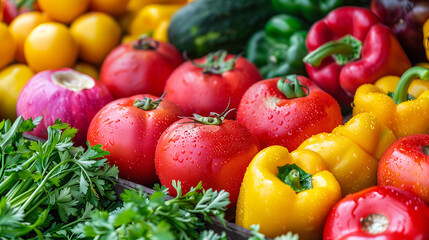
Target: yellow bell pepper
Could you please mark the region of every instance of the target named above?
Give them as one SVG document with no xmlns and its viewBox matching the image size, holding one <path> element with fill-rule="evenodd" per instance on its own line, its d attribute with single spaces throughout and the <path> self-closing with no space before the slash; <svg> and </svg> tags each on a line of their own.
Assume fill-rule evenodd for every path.
<svg viewBox="0 0 429 240">
<path fill-rule="evenodd" d="M 248 228 L 255 223 L 260 225 L 259 231 L 269 237 L 274 237 L 291 231 L 299 234 L 300 240 L 311 239 L 322 239 L 323 225 L 329 211 L 341 197 L 340 185 L 332 174 L 326 170 L 326 166 L 320 156 L 314 152 L 307 150 L 297 150 L 291 153 L 285 148 L 281 146 L 270 146 L 257 154 L 247 168 L 241 187 L 237 204 L 236 217 L 236 224 Z M 301 168 L 301 171 L 297 167 Z"/>
<path fill-rule="evenodd" d="M 129 32 L 131 36 L 138 36 L 144 34 L 153 35 L 154 39 L 162 41 L 167 41 L 167 32 L 170 18 L 177 10 L 183 6 L 183 4 L 151 4 L 142 8 L 133 19 L 129 28 Z M 156 37 L 154 33 L 154 32 L 156 32 Z"/>
<path fill-rule="evenodd" d="M 426 20 L 423 26 L 423 34 L 424 36 L 423 41 L 423 45 L 426 51 L 426 55 L 428 60 L 429 60 L 429 19 L 427 20 Z"/>
<path fill-rule="evenodd" d="M 174 4 L 185 3 L 188 1 L 184 0 L 131 0 L 128 2 L 127 9 L 133 11 L 137 11 L 144 7 L 145 6 L 151 4 Z"/>
<path fill-rule="evenodd" d="M 341 186 L 342 196 L 376 185 L 376 178 L 378 162 L 384 152 L 396 139 L 392 131 L 380 123 L 373 114 L 367 113 L 363 113 L 353 117 L 344 125 L 339 126 L 330 133 L 321 133 L 313 136 L 303 142 L 298 148 L 298 150 L 306 149 L 311 150 L 319 154 L 326 165 L 328 170 L 335 176 Z"/>
<path fill-rule="evenodd" d="M 16 119 L 16 103 L 20 93 L 23 87 L 34 74 L 34 73 L 27 65 L 21 64 L 13 64 L 6 67 L 0 71 L 0 117 L 4 119 L 9 119 L 12 121 Z"/>
<path fill-rule="evenodd" d="M 381 122 L 394 132 L 395 136 L 399 138 L 402 137 L 415 134 L 425 134 L 429 133 L 429 85 L 425 81 L 429 80 L 429 69 L 421 66 L 416 66 L 409 69 L 403 74 L 399 80 L 394 77 L 387 77 L 382 79 L 374 85 L 368 84 L 363 85 L 358 88 L 355 94 L 353 105 L 353 115 L 365 112 L 370 112 L 374 114 L 380 122 Z M 389 91 L 394 93 L 387 96 Z M 420 78 L 421 80 L 415 79 Z"/>
</svg>

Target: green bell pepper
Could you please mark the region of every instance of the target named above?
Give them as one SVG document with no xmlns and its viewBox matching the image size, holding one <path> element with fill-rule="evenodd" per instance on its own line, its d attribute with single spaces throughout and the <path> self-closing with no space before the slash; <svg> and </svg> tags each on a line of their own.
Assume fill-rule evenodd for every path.
<svg viewBox="0 0 429 240">
<path fill-rule="evenodd" d="M 293 16 L 285 14 L 280 14 L 272 17 L 265 25 L 265 29 L 257 32 L 250 38 L 247 44 L 245 54 L 246 58 L 255 64 L 264 78 L 270 78 L 282 76 L 289 74 L 293 74 L 306 75 L 305 66 L 304 62 L 302 60 L 307 53 L 305 42 L 309 26 L 301 20 Z"/>
<path fill-rule="evenodd" d="M 329 12 L 333 9 L 343 5 L 343 0 L 298 0 L 300 1 L 294 0 L 270 0 L 275 10 L 279 12 L 288 14 L 292 14 L 303 19 L 309 23 L 312 23 L 324 17 Z"/>
<path fill-rule="evenodd" d="M 369 7 L 370 0 L 298 0 L 271 0 L 271 3 L 276 11 L 280 13 L 291 14 L 302 19 L 308 23 L 311 24 L 320 19 L 324 17 L 332 10 L 341 6 L 348 5 Z"/>
</svg>

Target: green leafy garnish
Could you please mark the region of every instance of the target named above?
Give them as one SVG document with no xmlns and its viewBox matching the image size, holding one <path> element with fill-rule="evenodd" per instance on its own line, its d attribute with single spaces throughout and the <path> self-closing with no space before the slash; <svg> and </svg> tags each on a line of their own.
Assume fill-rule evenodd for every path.
<svg viewBox="0 0 429 240">
<path fill-rule="evenodd" d="M 157 185 L 154 193 L 150 196 L 141 189 L 133 190 L 126 190 L 121 195 L 124 205 L 112 212 L 102 211 L 96 211 L 91 215 L 91 219 L 87 222 L 78 224 L 73 230 L 80 238 L 111 239 L 109 240 L 122 239 L 162 239 L 167 240 L 172 239 L 205 239 L 209 240 L 226 239 L 225 235 L 219 235 L 210 231 L 204 231 L 205 225 L 199 216 L 203 216 L 206 221 L 213 222 L 211 216 L 215 216 L 224 223 L 224 213 L 229 202 L 229 193 L 222 190 L 218 192 L 211 189 L 203 190 L 201 182 L 184 195 L 181 194 L 181 187 L 180 182 L 173 181 L 173 186 L 176 190 L 178 194 L 175 198 L 168 199 L 168 189 L 162 186 Z"/>
<path fill-rule="evenodd" d="M 253 236 L 247 239 L 250 240 L 266 240 L 265 235 L 259 232 L 259 230 L 260 226 L 257 224 L 255 225 L 251 225 L 250 228 L 251 232 Z M 288 232 L 288 233 L 274 238 L 274 240 L 299 240 L 299 237 L 297 233 L 293 234 L 292 232 Z"/>
<path fill-rule="evenodd" d="M 46 142 L 28 140 L 23 137 L 23 133 L 34 129 L 39 122 L 40 118 L 24 120 L 20 116 L 12 125 L 9 120 L 0 121 L 0 149 L 1 157 L 0 180 L 0 239 L 73 239 L 75 234 L 70 231 L 75 225 L 88 219 L 89 213 L 96 209 L 103 209 L 108 206 L 116 199 L 113 187 L 118 177 L 118 168 L 109 166 L 104 157 L 109 153 L 101 149 L 101 145 L 88 146 L 86 150 L 82 147 L 74 147 L 72 140 L 77 130 L 58 120 L 47 129 L 48 135 Z"/>
</svg>

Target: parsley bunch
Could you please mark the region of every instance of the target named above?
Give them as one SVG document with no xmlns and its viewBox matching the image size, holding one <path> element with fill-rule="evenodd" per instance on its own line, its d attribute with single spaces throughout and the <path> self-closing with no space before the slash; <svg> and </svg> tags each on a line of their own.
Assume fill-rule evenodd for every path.
<svg viewBox="0 0 429 240">
<path fill-rule="evenodd" d="M 20 116 L 13 124 L 8 120 L 0 121 L 0 153 L 1 157 L 0 174 L 0 239 L 71 239 L 75 238 L 71 230 L 77 224 L 87 220 L 90 212 L 96 209 L 103 209 L 108 206 L 116 199 L 113 187 L 118 177 L 118 169 L 107 164 L 104 156 L 109 153 L 101 149 L 101 145 L 89 146 L 87 150 L 81 147 L 74 147 L 72 140 L 77 130 L 57 120 L 55 124 L 47 129 L 48 133 L 48 138 L 46 142 L 30 141 L 23 138 L 23 133 L 34 129 L 41 118 L 25 120 Z"/>
<path fill-rule="evenodd" d="M 166 187 L 157 185 L 155 187 L 156 192 L 149 196 L 140 189 L 136 190 L 126 190 L 121 195 L 124 205 L 113 212 L 101 211 L 95 211 L 91 216 L 91 220 L 87 222 L 78 224 L 73 231 L 82 238 L 92 238 L 101 240 L 138 239 L 160 239 L 164 240 L 185 239 L 226 240 L 226 234 L 219 235 L 212 231 L 204 231 L 205 225 L 201 217 L 210 222 L 214 220 L 209 216 L 217 216 L 225 225 L 224 214 L 226 207 L 229 203 L 229 193 L 223 190 L 219 192 L 210 189 L 204 190 L 201 183 L 182 196 L 180 182 L 173 181 L 173 186 L 178 193 L 177 197 L 168 199 L 168 190 Z"/>
</svg>

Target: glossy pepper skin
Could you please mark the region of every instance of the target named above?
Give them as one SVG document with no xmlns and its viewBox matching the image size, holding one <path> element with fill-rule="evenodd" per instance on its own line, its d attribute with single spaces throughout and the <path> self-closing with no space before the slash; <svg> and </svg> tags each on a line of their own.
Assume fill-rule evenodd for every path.
<svg viewBox="0 0 429 240">
<path fill-rule="evenodd" d="M 306 45 L 309 53 L 304 59 L 309 77 L 315 81 L 321 88 L 336 97 L 342 107 L 349 107 L 356 90 L 360 85 L 367 83 L 372 83 L 381 77 L 387 75 L 400 75 L 411 66 L 410 62 L 398 41 L 389 28 L 380 23 L 377 17 L 369 9 L 358 7 L 341 7 L 332 11 L 323 19 L 315 23 L 309 30 L 306 40 Z"/>
<path fill-rule="evenodd" d="M 423 28 L 423 44 L 426 54 L 427 59 L 429 60 L 429 19 L 424 23 Z M 426 65 L 429 66 L 429 64 Z"/>
<path fill-rule="evenodd" d="M 319 88 L 307 77 L 294 75 L 289 75 L 284 78 L 276 78 L 264 80 L 253 84 L 245 93 L 241 99 L 237 113 L 237 121 L 244 125 L 257 137 L 262 148 L 274 145 L 280 145 L 286 147 L 289 151 L 293 151 L 305 140 L 313 135 L 323 132 L 330 132 L 336 127 L 342 124 L 342 119 L 341 110 L 338 104 L 333 97 Z"/>
<path fill-rule="evenodd" d="M 171 1 L 173 2 L 161 3 L 155 3 L 149 4 L 141 8 L 135 15 L 129 26 L 129 35 L 122 41 L 126 42 L 135 40 L 139 38 L 144 34 L 150 36 L 159 41 L 168 42 L 167 32 L 171 17 L 174 13 L 184 5 L 184 3 L 177 2 Z"/>
<path fill-rule="evenodd" d="M 269 237 L 274 237 L 291 231 L 299 234 L 300 240 L 311 239 L 321 239 L 323 226 L 326 216 L 330 209 L 341 197 L 341 192 L 340 187 L 334 176 L 328 171 L 326 171 L 326 167 L 319 155 L 309 150 L 301 150 L 290 153 L 287 149 L 281 146 L 271 146 L 260 151 L 253 159 L 247 169 L 241 186 L 237 205 L 236 220 L 236 224 L 248 228 L 253 224 L 260 224 L 259 231 Z M 306 172 L 312 175 L 311 181 L 312 188 L 297 193 L 292 187 L 284 182 L 276 176 L 279 171 L 278 167 L 293 163 L 296 164 Z"/>
<path fill-rule="evenodd" d="M 382 186 L 374 186 L 353 194 L 348 195 L 336 204 L 330 212 L 325 224 L 323 236 L 323 240 L 418 240 L 429 239 L 429 230 L 428 226 L 429 218 L 429 207 L 419 198 L 413 194 L 399 188 Z"/>
<path fill-rule="evenodd" d="M 378 161 L 386 150 L 396 139 L 392 131 L 379 122 L 372 113 L 362 113 L 351 118 L 347 123 L 336 128 L 330 133 L 321 133 L 313 136 L 306 140 L 299 146 L 297 150 L 307 149 L 317 153 L 321 156 L 329 171 L 333 174 L 340 184 L 343 196 L 359 191 L 368 187 L 376 185 Z"/>
<path fill-rule="evenodd" d="M 289 74 L 298 74 L 302 75 L 306 74 L 305 66 L 302 61 L 303 57 L 308 53 L 305 45 L 305 41 L 309 27 L 308 25 L 298 18 L 291 15 L 284 14 L 280 14 L 272 17 L 266 24 L 264 30 L 261 30 L 252 35 L 247 44 L 245 55 L 247 59 L 255 64 L 265 79 L 282 76 Z"/>
<path fill-rule="evenodd" d="M 399 41 L 412 62 L 416 63 L 425 60 L 425 57 L 423 45 L 418 43 L 422 41 L 423 37 L 422 28 L 424 23 L 429 17 L 429 1 L 425 0 L 371 0 L 371 9 L 380 19 L 384 24 L 390 28 Z"/>
<path fill-rule="evenodd" d="M 372 84 L 365 84 L 358 88 L 354 100 L 353 116 L 363 112 L 372 112 L 377 118 L 377 119 L 391 129 L 397 138 L 415 134 L 425 134 L 429 132 L 429 93 L 426 86 L 418 84 L 418 80 L 413 86 L 413 92 L 409 90 L 412 83 L 418 78 L 425 81 L 429 81 L 429 69 L 424 67 L 417 66 L 409 69 L 401 76 L 393 94 L 393 98 L 387 95 L 388 91 L 393 91 L 390 89 L 382 89 Z M 410 98 L 417 98 L 415 99 L 407 100 Z M 388 84 L 383 85 L 387 86 Z"/>
</svg>

